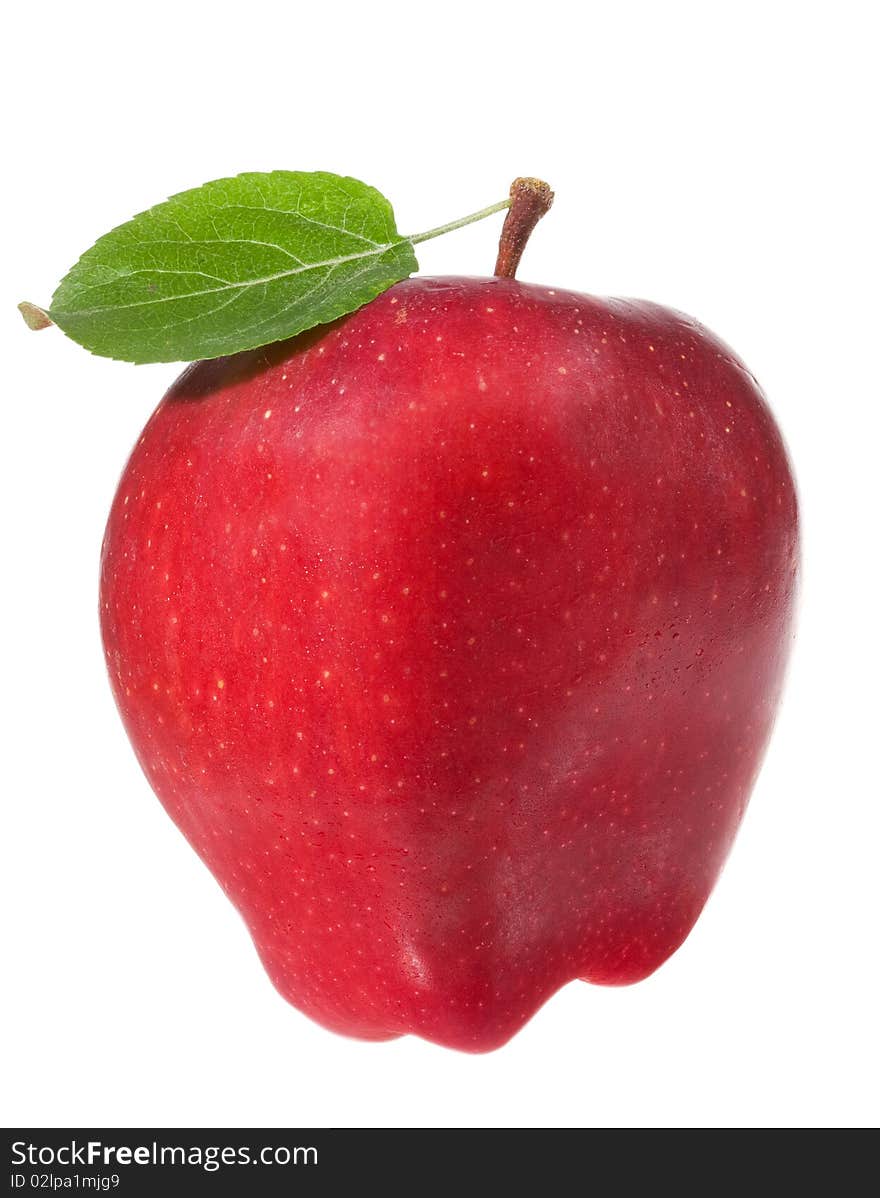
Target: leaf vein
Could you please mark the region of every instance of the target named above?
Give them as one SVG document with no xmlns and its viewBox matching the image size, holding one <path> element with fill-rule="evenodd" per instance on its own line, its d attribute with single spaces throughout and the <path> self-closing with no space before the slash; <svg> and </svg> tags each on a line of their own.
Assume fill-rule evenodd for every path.
<svg viewBox="0 0 880 1198">
<path fill-rule="evenodd" d="M 221 287 L 203 289 L 187 293 L 158 297 L 121 304 L 113 304 L 91 308 L 68 310 L 70 314 L 80 317 L 98 314 L 109 310 L 121 310 L 140 307 L 146 307 L 210 295 L 232 288 L 236 290 L 259 286 L 313 271 L 342 265 L 365 258 L 377 258 L 395 246 L 405 244 L 405 240 L 381 245 L 377 249 L 349 255 L 305 265 L 259 278 L 234 283 L 230 282 Z M 63 316 L 69 313 L 62 309 L 54 311 L 56 315 Z M 355 278 L 364 272 L 358 271 Z M 190 273 L 184 271 L 168 273 Z"/>
</svg>

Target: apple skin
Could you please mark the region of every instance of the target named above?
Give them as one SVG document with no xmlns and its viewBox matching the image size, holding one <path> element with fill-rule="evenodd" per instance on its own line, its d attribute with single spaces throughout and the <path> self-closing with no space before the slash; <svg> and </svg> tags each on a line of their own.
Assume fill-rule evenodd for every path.
<svg viewBox="0 0 880 1198">
<path fill-rule="evenodd" d="M 125 469 L 110 515 L 102 554 L 101 625 L 112 687 L 136 755 L 164 806 L 243 916 L 274 985 L 298 1009 L 335 1031 L 376 1041 L 409 1033 L 465 1051 L 487 1051 L 507 1041 L 557 989 L 573 978 L 608 984 L 637 982 L 657 968 L 686 938 L 717 879 L 743 814 L 772 726 L 790 642 L 799 555 L 795 487 L 782 440 L 755 380 L 727 347 L 688 317 L 649 303 L 601 299 L 504 279 L 418 278 L 400 283 L 349 317 L 286 343 L 188 368 L 154 412 Z"/>
</svg>

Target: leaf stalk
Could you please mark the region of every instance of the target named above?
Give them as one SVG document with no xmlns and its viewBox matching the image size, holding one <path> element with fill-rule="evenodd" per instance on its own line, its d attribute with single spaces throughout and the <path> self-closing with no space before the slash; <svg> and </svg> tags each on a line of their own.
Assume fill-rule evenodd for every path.
<svg viewBox="0 0 880 1198">
<path fill-rule="evenodd" d="M 496 213 L 509 208 L 512 200 L 508 198 L 467 216 L 419 234 L 408 236 L 406 240 L 415 245 L 442 235 L 483 219 Z"/>
</svg>

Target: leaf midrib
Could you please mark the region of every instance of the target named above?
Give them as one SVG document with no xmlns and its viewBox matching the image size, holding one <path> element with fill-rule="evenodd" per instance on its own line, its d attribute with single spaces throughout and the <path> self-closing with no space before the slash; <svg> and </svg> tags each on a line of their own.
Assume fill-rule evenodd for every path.
<svg viewBox="0 0 880 1198">
<path fill-rule="evenodd" d="M 60 309 L 52 308 L 49 314 L 58 315 L 90 316 L 109 310 L 121 310 L 161 304 L 216 294 L 231 290 L 243 291 L 249 288 L 268 284 L 283 279 L 321 269 L 334 268 L 345 263 L 372 257 L 379 257 L 393 247 L 406 244 L 406 238 L 397 241 L 375 244 L 375 249 L 316 262 L 266 276 L 237 283 L 229 282 L 219 287 L 205 289 L 177 295 L 164 296 L 122 304 L 116 303 L 90 308 Z M 129 273 L 126 278 L 141 273 L 157 273 L 159 268 L 147 268 L 141 271 Z M 167 273 L 181 274 L 194 273 L 182 270 Z"/>
</svg>

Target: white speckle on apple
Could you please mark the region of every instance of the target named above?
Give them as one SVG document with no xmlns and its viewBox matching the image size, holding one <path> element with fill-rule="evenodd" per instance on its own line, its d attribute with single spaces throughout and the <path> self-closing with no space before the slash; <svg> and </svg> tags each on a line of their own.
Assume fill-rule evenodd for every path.
<svg viewBox="0 0 880 1198">
<path fill-rule="evenodd" d="M 272 409 L 265 410 L 263 415 L 263 419 L 266 420 L 270 419 L 272 415 Z"/>
</svg>

